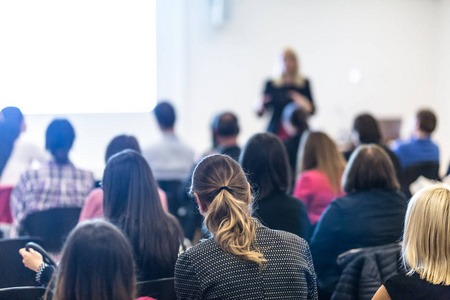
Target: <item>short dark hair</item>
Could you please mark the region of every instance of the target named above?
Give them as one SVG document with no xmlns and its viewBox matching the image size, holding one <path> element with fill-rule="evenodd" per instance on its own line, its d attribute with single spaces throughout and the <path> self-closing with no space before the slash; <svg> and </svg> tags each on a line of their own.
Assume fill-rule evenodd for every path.
<svg viewBox="0 0 450 300">
<path fill-rule="evenodd" d="M 296 108 L 291 114 L 289 120 L 292 126 L 296 129 L 298 135 L 309 129 L 308 123 L 307 122 L 308 116 L 304 111 L 304 110 L 300 108 Z"/>
<path fill-rule="evenodd" d="M 375 144 L 367 144 L 357 147 L 350 157 L 349 161 L 344 171 L 342 183 L 344 191 L 347 193 L 352 193 L 360 191 L 375 190 L 396 190 L 400 188 L 396 175 L 396 172 L 389 156 L 383 148 Z"/>
<path fill-rule="evenodd" d="M 66 119 L 56 119 L 51 122 L 47 128 L 46 133 L 46 149 L 53 155 L 60 151 L 68 153 L 72 146 L 75 139 L 75 132 L 73 127 L 71 123 Z"/>
<path fill-rule="evenodd" d="M 419 110 L 416 117 L 417 117 L 418 124 L 419 126 L 419 130 L 423 131 L 426 133 L 430 134 L 435 130 L 437 122 L 437 119 L 435 115 L 431 110 L 424 109 L 420 110 Z"/>
<path fill-rule="evenodd" d="M 166 128 L 173 128 L 176 120 L 176 115 L 174 107 L 169 102 L 165 101 L 164 101 L 157 104 L 153 111 L 156 117 L 158 123 L 161 127 Z"/>
<path fill-rule="evenodd" d="M 271 133 L 260 133 L 251 137 L 245 146 L 240 158 L 240 163 L 245 172 L 255 194 L 257 200 L 266 197 L 274 191 L 286 192 L 289 188 L 290 180 L 290 168 L 287 153 L 284 145 L 280 139 L 275 135 Z"/>
<path fill-rule="evenodd" d="M 139 144 L 137 140 L 134 136 L 128 135 L 120 135 L 115 137 L 109 142 L 105 155 L 105 162 L 107 162 L 109 158 L 115 154 L 120 152 L 126 149 L 130 149 L 135 151 L 141 154 L 141 150 Z"/>
<path fill-rule="evenodd" d="M 367 144 L 372 143 L 379 144 L 381 140 L 381 133 L 378 124 L 376 120 L 372 115 L 366 113 L 357 116 L 354 121 L 353 125 L 353 129 L 358 133 L 359 139 L 360 144 Z"/>
<path fill-rule="evenodd" d="M 216 116 L 212 124 L 212 125 L 213 130 L 217 135 L 226 137 L 229 136 L 236 136 L 239 132 L 239 126 L 237 116 L 230 112 L 225 112 Z"/>
</svg>

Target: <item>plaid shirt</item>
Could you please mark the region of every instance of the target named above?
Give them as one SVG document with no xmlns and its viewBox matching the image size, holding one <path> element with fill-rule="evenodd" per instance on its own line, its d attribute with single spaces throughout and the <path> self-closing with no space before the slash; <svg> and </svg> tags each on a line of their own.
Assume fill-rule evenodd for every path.
<svg viewBox="0 0 450 300">
<path fill-rule="evenodd" d="M 19 181 L 13 191 L 11 197 L 11 208 L 14 220 L 11 230 L 11 237 L 17 236 L 19 227 L 27 215 L 33 212 L 46 210 L 58 207 L 82 207 L 89 192 L 93 189 L 94 183 L 93 173 L 87 171 L 78 169 L 71 163 L 64 165 L 58 165 L 53 161 L 49 161 L 46 165 L 37 170 L 30 170 L 21 175 Z"/>
</svg>

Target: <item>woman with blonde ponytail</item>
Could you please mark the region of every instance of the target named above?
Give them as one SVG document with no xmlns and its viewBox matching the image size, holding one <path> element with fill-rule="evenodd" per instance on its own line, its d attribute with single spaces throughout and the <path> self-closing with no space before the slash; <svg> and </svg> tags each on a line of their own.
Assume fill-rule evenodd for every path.
<svg viewBox="0 0 450 300">
<path fill-rule="evenodd" d="M 204 241 L 180 255 L 175 266 L 175 289 L 179 299 L 317 299 L 314 269 L 308 245 L 303 239 L 291 233 L 270 230 L 251 217 L 252 196 L 246 176 L 237 162 L 228 156 L 218 154 L 204 158 L 196 167 L 193 173 L 191 191 L 197 201 L 200 211 L 205 217 L 204 224 L 211 234 L 211 238 Z"/>
</svg>

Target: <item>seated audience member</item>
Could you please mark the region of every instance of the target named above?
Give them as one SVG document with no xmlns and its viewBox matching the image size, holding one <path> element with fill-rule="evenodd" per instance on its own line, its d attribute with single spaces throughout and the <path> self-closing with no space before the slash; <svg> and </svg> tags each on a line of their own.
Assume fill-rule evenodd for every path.
<svg viewBox="0 0 450 300">
<path fill-rule="evenodd" d="M 341 186 L 341 179 L 345 166 L 345 161 L 334 142 L 325 134 L 321 132 L 310 132 L 300 150 L 301 154 L 302 170 L 296 183 L 294 190 L 293 195 L 305 203 L 308 211 L 309 220 L 313 226 L 318 222 L 323 212 L 328 206 L 334 198 L 344 195 Z"/>
<path fill-rule="evenodd" d="M 424 299 L 445 300 L 450 299 L 450 273 L 449 269 L 450 263 L 448 253 L 450 253 L 450 239 L 449 235 L 450 221 L 450 190 L 449 186 L 435 185 L 423 189 L 413 196 L 409 203 L 405 219 L 405 228 L 403 236 L 402 251 L 403 262 L 408 272 L 401 273 L 390 278 L 382 285 L 372 299 L 377 300 L 397 300 L 404 299 L 413 300 Z"/>
<path fill-rule="evenodd" d="M 88 196 L 81 212 L 79 222 L 81 222 L 85 220 L 103 217 L 103 188 L 96 188 L 90 192 Z M 115 154 L 122 151 L 126 149 L 130 149 L 135 151 L 141 153 L 138 141 L 134 136 L 124 135 L 119 135 L 112 139 L 107 148 L 105 156 L 105 163 L 107 163 L 108 159 Z M 158 192 L 163 208 L 166 212 L 168 211 L 166 195 L 164 191 L 158 188 Z"/>
<path fill-rule="evenodd" d="M 301 141 L 303 133 L 308 130 L 307 115 L 302 109 L 297 107 L 286 116 L 288 120 L 283 126 L 288 133 L 290 137 L 284 142 L 287 152 L 293 181 L 295 182 L 295 178 L 297 167 L 297 157 L 298 157 L 300 141 Z"/>
<path fill-rule="evenodd" d="M 381 144 L 381 140 L 382 138 L 380 129 L 376 119 L 372 115 L 368 114 L 359 114 L 355 119 L 353 125 L 353 132 L 355 139 L 355 147 L 356 147 L 362 144 L 376 144 L 382 147 L 386 152 L 389 156 L 393 164 L 396 171 L 397 177 L 399 177 L 401 173 L 401 166 L 397 155 L 393 152 L 387 147 Z M 351 151 L 344 152 L 344 158 L 348 161 L 354 149 L 349 150 Z"/>
<path fill-rule="evenodd" d="M 351 249 L 384 245 L 397 242 L 401 236 L 407 201 L 405 197 L 399 190 L 399 186 L 392 163 L 385 151 L 379 146 L 372 144 L 359 146 L 351 156 L 343 175 L 343 188 L 347 195 L 333 200 L 322 216 L 311 239 L 311 249 L 318 278 L 319 293 L 321 293 L 321 300 L 332 294 L 341 275 L 341 271 L 337 264 L 336 260 L 339 254 Z"/>
<path fill-rule="evenodd" d="M 143 155 L 154 173 L 156 180 L 161 181 L 183 180 L 189 176 L 195 162 L 194 159 L 194 151 L 188 146 L 179 140 L 179 139 L 175 133 L 175 127 L 176 116 L 174 108 L 170 103 L 165 101 L 157 104 L 153 111 L 162 134 L 162 138 L 156 143 L 143 150 Z"/>
<path fill-rule="evenodd" d="M 238 161 L 241 151 L 241 150 L 237 143 L 237 138 L 240 130 L 237 117 L 233 113 L 229 112 L 225 112 L 220 114 L 215 117 L 212 124 L 213 144 L 213 149 L 211 154 L 216 153 L 227 155 Z"/>
<path fill-rule="evenodd" d="M 158 192 L 158 187 L 151 170 L 144 158 L 138 153 L 132 150 L 125 150 L 114 155 L 109 159 L 105 169 L 103 178 L 104 202 L 104 216 L 123 231 L 128 238 L 132 246 L 137 268 L 138 280 L 142 281 L 169 277 L 173 277 L 175 264 L 183 238 L 183 234 L 178 222 L 174 217 L 163 210 Z"/>
<path fill-rule="evenodd" d="M 56 119 L 50 123 L 46 131 L 46 149 L 52 154 L 52 159 L 42 167 L 36 170 L 30 170 L 22 174 L 18 183 L 14 189 L 11 196 L 11 208 L 14 220 L 11 232 L 12 237 L 17 235 L 20 225 L 27 215 L 33 212 L 47 210 L 52 208 L 67 207 L 82 207 L 89 192 L 93 189 L 94 183 L 93 173 L 76 168 L 70 161 L 69 156 L 69 152 L 73 144 L 75 137 L 75 132 L 70 122 L 65 119 Z"/>
<path fill-rule="evenodd" d="M 205 225 L 213 237 L 191 248 L 179 256 L 175 269 L 175 289 L 178 299 L 317 299 L 314 269 L 307 242 L 296 235 L 282 231 L 268 229 L 252 218 L 250 208 L 252 200 L 250 189 L 246 176 L 238 163 L 227 155 L 216 154 L 205 158 L 198 163 L 193 174 L 191 190 L 197 201 L 201 212 L 205 217 Z"/>
<path fill-rule="evenodd" d="M 35 145 L 24 142 L 20 139 L 21 133 L 25 131 L 26 127 L 23 114 L 17 107 L 4 107 L 0 113 L 0 184 L 3 186 L 8 185 L 12 186 L 16 185 L 21 175 L 33 165 L 45 162 L 45 156 L 42 150 Z"/>
<path fill-rule="evenodd" d="M 431 139 L 431 133 L 435 130 L 437 122 L 435 114 L 429 110 L 421 110 L 416 114 L 416 119 L 413 137 L 409 141 L 402 143 L 395 143 L 393 146 L 393 151 L 398 157 L 403 169 L 418 163 L 427 162 L 439 162 L 439 148 Z"/>
<path fill-rule="evenodd" d="M 243 169 L 246 172 L 248 180 L 253 189 L 255 197 L 254 210 L 253 214 L 264 225 L 271 229 L 288 231 L 308 240 L 309 226 L 310 226 L 305 205 L 293 197 L 286 194 L 290 184 L 290 171 L 286 151 L 281 141 L 276 135 L 269 133 L 255 134 L 247 143 L 241 155 L 240 162 Z"/>
<path fill-rule="evenodd" d="M 53 299 L 64 300 L 68 299 L 87 300 L 93 299 L 104 300 L 130 300 L 135 299 L 136 281 L 134 270 L 134 263 L 131 248 L 124 235 L 114 226 L 104 221 L 97 220 L 84 222 L 75 228 L 70 234 L 64 247 L 61 262 L 58 269 Z M 24 247 L 20 252 L 23 258 L 24 266 L 38 273 L 36 277 L 39 283 L 46 285 L 50 282 L 53 283 L 52 275 L 55 268 L 44 263 L 40 253 L 30 248 L 28 252 Z M 54 284 L 49 284 L 47 289 L 51 289 Z"/>
</svg>

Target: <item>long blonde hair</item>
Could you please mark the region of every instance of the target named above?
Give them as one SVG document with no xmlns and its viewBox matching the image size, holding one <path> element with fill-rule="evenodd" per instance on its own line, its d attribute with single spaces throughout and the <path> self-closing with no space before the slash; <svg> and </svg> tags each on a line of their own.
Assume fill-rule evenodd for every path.
<svg viewBox="0 0 450 300">
<path fill-rule="evenodd" d="M 224 155 L 216 154 L 207 157 L 200 161 L 193 172 L 192 181 L 191 192 L 197 195 L 199 200 L 207 209 L 205 212 L 205 226 L 215 237 L 215 241 L 224 251 L 232 254 L 249 261 L 255 262 L 261 266 L 267 261 L 259 250 L 256 243 L 256 222 L 251 216 L 251 196 L 249 186 L 245 174 L 237 162 L 228 156 Z"/>
<path fill-rule="evenodd" d="M 413 196 L 409 203 L 405 219 L 405 226 L 403 238 L 402 253 L 403 261 L 406 267 L 410 269 L 409 274 L 418 273 L 421 278 L 433 284 L 439 284 L 450 285 L 450 187 L 443 185 L 433 185 L 433 186 L 422 189 Z"/>
<path fill-rule="evenodd" d="M 301 160 L 302 166 L 301 172 L 308 170 L 316 169 L 325 173 L 332 187 L 333 193 L 338 194 L 341 190 L 341 178 L 346 165 L 344 157 L 338 150 L 336 145 L 331 138 L 329 138 L 324 132 L 312 132 L 308 134 L 305 142 L 300 150 L 302 154 Z"/>
<path fill-rule="evenodd" d="M 285 48 L 282 52 L 280 57 L 284 60 L 285 57 L 289 57 L 293 60 L 295 64 L 294 79 L 294 84 L 300 86 L 304 86 L 305 84 L 305 79 L 301 74 L 299 69 L 299 65 L 298 58 L 294 50 L 290 48 Z M 280 86 L 284 85 L 285 81 L 285 76 L 286 74 L 281 70 L 279 77 L 275 80 L 274 81 L 274 85 L 276 86 Z"/>
</svg>

